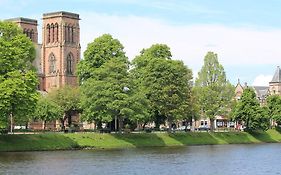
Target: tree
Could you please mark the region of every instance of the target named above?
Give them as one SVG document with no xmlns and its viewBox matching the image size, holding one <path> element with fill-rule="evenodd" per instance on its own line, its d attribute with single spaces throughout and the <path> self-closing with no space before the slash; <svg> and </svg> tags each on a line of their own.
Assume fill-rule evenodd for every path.
<svg viewBox="0 0 281 175">
<path fill-rule="evenodd" d="M 189 104 L 188 111 L 187 109 L 185 117 L 186 123 L 186 130 L 187 128 L 187 123 L 189 122 L 191 126 L 191 129 L 194 129 L 195 126 L 192 126 L 192 123 L 194 119 L 195 121 L 200 117 L 199 112 L 200 114 L 200 107 L 198 103 L 198 98 L 199 94 L 196 94 L 196 92 L 194 88 L 192 88 Z"/>
<path fill-rule="evenodd" d="M 32 66 L 32 62 L 35 58 L 35 50 L 33 44 L 30 39 L 25 36 L 22 32 L 15 24 L 8 22 L 0 22 L 0 109 L 1 117 L 8 118 L 9 116 L 11 120 L 20 121 L 28 121 L 28 118 L 34 111 L 38 97 L 38 94 L 36 90 L 38 82 L 34 67 Z"/>
<path fill-rule="evenodd" d="M 211 130 L 215 129 L 214 128 L 214 120 L 216 115 L 222 115 L 226 113 L 229 109 L 230 104 L 232 99 L 234 95 L 234 87 L 227 81 L 225 72 L 223 67 L 218 61 L 217 54 L 212 52 L 208 52 L 204 59 L 204 64 L 199 73 L 197 78 L 195 82 L 195 90 L 199 95 L 198 97 L 201 113 L 204 116 L 210 118 L 211 124 Z"/>
<path fill-rule="evenodd" d="M 120 40 L 114 39 L 111 35 L 107 34 L 105 34 L 97 38 L 91 43 L 89 43 L 87 48 L 84 53 L 84 59 L 80 61 L 78 66 L 78 70 L 77 70 L 80 83 L 87 80 L 87 79 L 95 76 L 94 72 L 96 68 L 98 68 L 102 65 L 107 61 L 113 58 L 125 57 L 124 47 L 123 46 L 119 41 Z"/>
<path fill-rule="evenodd" d="M 161 117 L 167 119 L 169 126 L 169 131 L 171 131 L 171 127 L 172 123 L 178 119 L 182 119 L 189 105 L 191 87 L 189 82 L 192 78 L 192 72 L 180 61 L 171 60 L 172 55 L 168 46 L 163 44 L 154 44 L 150 48 L 142 50 L 140 55 L 136 57 L 133 61 L 134 69 L 131 71 L 135 80 L 138 85 L 146 95 L 150 102 L 152 108 L 152 112 L 155 116 L 154 117 L 158 121 L 162 121 Z"/>
<path fill-rule="evenodd" d="M 151 61 L 147 68 L 148 73 L 144 83 L 148 88 L 148 92 L 147 94 L 152 104 L 152 107 L 157 110 L 161 114 L 167 117 L 167 121 L 169 126 L 169 131 L 171 131 L 172 123 L 180 119 L 184 118 L 185 114 L 189 107 L 190 95 L 191 88 L 189 83 L 192 78 L 192 74 L 190 69 L 185 66 L 182 61 L 156 59 Z"/>
<path fill-rule="evenodd" d="M 46 123 L 51 121 L 59 119 L 62 115 L 63 117 L 63 112 L 61 108 L 55 103 L 48 98 L 44 96 L 41 96 L 38 101 L 36 107 L 34 114 L 34 119 L 38 119 L 44 121 L 44 131 L 46 128 Z"/>
<path fill-rule="evenodd" d="M 257 101 L 256 95 L 253 89 L 249 88 L 248 88 L 246 89 L 245 89 L 240 100 L 241 101 L 238 101 L 234 109 L 233 110 L 233 116 L 236 121 L 242 121 L 246 127 L 246 130 L 250 131 L 257 130 L 267 130 L 270 124 L 268 114 L 268 109 L 265 107 L 261 107 L 258 100 Z"/>
<path fill-rule="evenodd" d="M 96 123 L 101 122 L 110 122 L 115 118 L 115 130 L 117 127 L 117 118 L 119 122 L 119 132 L 122 127 L 122 123 L 125 117 L 129 117 L 129 120 L 133 120 L 142 121 L 149 115 L 146 108 L 147 104 L 146 99 L 134 89 L 130 86 L 128 76 L 129 63 L 126 57 L 120 58 L 113 58 L 106 62 L 101 66 L 94 70 L 96 76 L 87 80 L 82 86 L 82 90 L 83 96 L 82 101 L 83 113 L 82 117 L 86 120 L 92 121 L 93 119 Z"/>
<path fill-rule="evenodd" d="M 67 119 L 68 121 L 68 125 L 71 126 L 72 122 L 72 116 L 80 112 L 81 112 L 80 98 L 81 94 L 80 93 L 80 89 L 76 87 L 66 86 L 63 87 L 58 89 L 56 89 L 52 90 L 48 95 L 47 98 L 53 102 L 63 111 L 63 115 L 61 115 L 59 119 L 61 122 L 61 129 L 64 130 L 65 128 L 65 123 Z"/>
<path fill-rule="evenodd" d="M 267 106 L 269 110 L 269 115 L 271 119 L 275 121 L 278 125 L 281 125 L 281 96 L 277 95 L 272 95 L 267 98 Z"/>
</svg>

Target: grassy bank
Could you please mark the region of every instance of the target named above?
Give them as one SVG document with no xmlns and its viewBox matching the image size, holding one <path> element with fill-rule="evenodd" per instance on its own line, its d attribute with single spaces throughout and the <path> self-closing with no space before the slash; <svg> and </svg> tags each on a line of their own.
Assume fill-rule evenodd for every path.
<svg viewBox="0 0 281 175">
<path fill-rule="evenodd" d="M 99 149 L 126 148 L 153 146 L 172 146 L 195 145 L 203 145 L 226 144 L 256 143 L 272 143 L 281 142 L 281 133 L 275 130 L 270 130 L 266 132 L 256 132 L 252 133 L 238 132 L 210 133 L 205 132 L 187 133 L 176 133 L 174 134 L 162 133 L 118 134 L 109 134 L 87 133 L 59 134 L 45 134 L 39 135 L 35 134 L 31 135 L 0 135 L 0 151 L 16 151 L 49 150 L 67 149 L 84 148 L 86 147 Z"/>
</svg>

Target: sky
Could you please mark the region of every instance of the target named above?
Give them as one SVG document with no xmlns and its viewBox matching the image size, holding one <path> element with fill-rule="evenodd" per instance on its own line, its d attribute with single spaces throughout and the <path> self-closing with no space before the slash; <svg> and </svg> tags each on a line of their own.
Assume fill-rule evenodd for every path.
<svg viewBox="0 0 281 175">
<path fill-rule="evenodd" d="M 127 55 L 131 61 L 143 48 L 147 48 L 156 43 L 167 44 L 171 49 L 173 59 L 182 60 L 187 66 L 193 70 L 194 77 L 196 77 L 203 64 L 204 57 L 208 51 L 212 51 L 218 54 L 219 61 L 223 66 L 226 72 L 227 77 L 234 86 L 239 78 L 241 83 L 247 82 L 250 85 L 263 86 L 267 86 L 273 75 L 277 66 L 281 65 L 281 0 L 275 0 L 171 0 L 56 0 L 0 0 L 0 20 L 17 17 L 24 17 L 37 19 L 39 24 L 38 29 L 40 39 L 42 24 L 42 14 L 57 11 L 67 11 L 80 14 L 81 46 L 82 52 L 87 48 L 87 44 L 103 34 L 108 33 L 119 40 L 124 46 Z"/>
</svg>

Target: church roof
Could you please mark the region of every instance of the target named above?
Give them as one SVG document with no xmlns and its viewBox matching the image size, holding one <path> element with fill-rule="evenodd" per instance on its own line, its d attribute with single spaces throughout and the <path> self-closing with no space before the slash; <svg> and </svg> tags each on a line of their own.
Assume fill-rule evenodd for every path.
<svg viewBox="0 0 281 175">
<path fill-rule="evenodd" d="M 271 82 L 269 83 L 281 83 L 281 71 L 279 66 L 277 66 L 277 68 Z"/>
<path fill-rule="evenodd" d="M 6 19 L 6 21 L 9 21 L 19 23 L 23 23 L 37 25 L 37 20 L 28 18 L 18 17 L 19 18 L 14 18 Z"/>
<path fill-rule="evenodd" d="M 256 92 L 257 97 L 259 98 L 263 98 L 267 95 L 269 88 L 268 86 L 252 86 Z"/>
</svg>

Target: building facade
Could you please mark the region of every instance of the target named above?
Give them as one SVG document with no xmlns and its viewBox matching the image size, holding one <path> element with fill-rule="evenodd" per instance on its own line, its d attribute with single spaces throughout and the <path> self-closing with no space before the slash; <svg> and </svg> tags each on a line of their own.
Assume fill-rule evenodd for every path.
<svg viewBox="0 0 281 175">
<path fill-rule="evenodd" d="M 81 56 L 80 38 L 79 15 L 74 13 L 59 11 L 60 12 L 44 13 L 42 20 L 42 44 L 38 43 L 38 25 L 37 20 L 33 19 L 23 18 L 22 17 L 9 19 L 7 21 L 15 22 L 31 40 L 34 43 L 36 51 L 36 57 L 33 63 L 37 71 L 39 82 L 38 89 L 43 95 L 54 89 L 62 87 L 66 85 L 74 86 L 78 86 L 78 79 L 76 73 L 76 68 Z M 45 128 L 54 130 L 60 128 L 60 121 L 54 121 L 46 123 L 36 120 L 29 123 L 29 129 L 40 130 Z M 72 120 L 78 122 L 80 117 L 76 116 L 72 116 Z M 64 124 L 67 125 L 68 121 Z"/>
<path fill-rule="evenodd" d="M 40 91 L 44 91 L 48 92 L 55 88 L 59 88 L 65 86 L 65 85 L 76 86 L 78 85 L 78 80 L 76 74 L 76 68 L 78 63 L 80 59 L 81 51 L 80 42 L 80 38 L 79 15 L 74 13 L 61 11 L 59 12 L 47 13 L 43 14 L 42 35 L 42 44 L 38 44 L 38 34 L 37 27 L 38 25 L 37 20 L 25 18 L 15 18 L 7 20 L 17 23 L 19 27 L 21 27 L 23 31 L 33 42 L 35 46 L 36 50 L 36 58 L 33 63 L 37 70 L 38 75 L 40 83 L 38 88 Z"/>
<path fill-rule="evenodd" d="M 246 82 L 244 86 L 241 85 L 239 79 L 235 89 L 235 99 L 238 100 L 240 99 L 242 95 L 245 88 L 253 88 L 259 101 L 261 105 L 264 105 L 266 103 L 266 99 L 269 95 L 278 94 L 276 95 L 281 95 L 281 71 L 279 66 L 278 65 L 271 81 L 269 82 L 269 86 L 248 86 Z"/>
</svg>

